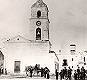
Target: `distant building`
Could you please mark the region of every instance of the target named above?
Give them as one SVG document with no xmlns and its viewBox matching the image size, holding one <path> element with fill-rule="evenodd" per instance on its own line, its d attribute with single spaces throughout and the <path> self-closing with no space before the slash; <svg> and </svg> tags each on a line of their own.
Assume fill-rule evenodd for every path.
<svg viewBox="0 0 87 80">
<path fill-rule="evenodd" d="M 69 49 L 66 53 L 62 52 L 59 53 L 61 54 L 57 54 L 57 55 L 59 59 L 59 69 L 60 71 L 63 67 L 67 67 L 68 69 L 69 65 L 73 70 L 78 68 L 78 65 L 80 67 L 84 66 L 86 70 L 87 68 L 87 52 L 78 52 L 76 49 L 76 44 L 72 44 L 68 46 L 71 47 Z M 69 51 L 69 52 L 68 53 L 68 51 Z"/>
</svg>

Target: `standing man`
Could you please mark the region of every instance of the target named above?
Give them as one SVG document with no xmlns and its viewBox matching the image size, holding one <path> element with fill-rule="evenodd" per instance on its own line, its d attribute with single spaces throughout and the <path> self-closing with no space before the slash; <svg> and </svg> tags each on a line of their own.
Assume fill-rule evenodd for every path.
<svg viewBox="0 0 87 80">
<path fill-rule="evenodd" d="M 45 69 L 41 68 L 41 77 L 45 76 L 44 75 L 44 70 Z"/>
<path fill-rule="evenodd" d="M 63 70 L 61 70 L 59 74 L 60 76 L 60 80 L 64 79 L 63 78 Z"/>
<path fill-rule="evenodd" d="M 77 73 L 75 69 L 74 76 L 74 80 L 77 80 Z"/>
<path fill-rule="evenodd" d="M 69 66 L 68 73 L 68 79 L 71 80 L 72 70 Z"/>
<path fill-rule="evenodd" d="M 1 67 L 0 69 L 0 76 L 1 74 Z"/>
<path fill-rule="evenodd" d="M 80 67 L 78 67 L 77 72 L 77 79 L 80 80 Z"/>
<path fill-rule="evenodd" d="M 44 76 L 46 79 L 46 66 L 44 69 Z"/>
<path fill-rule="evenodd" d="M 48 68 L 46 66 L 44 69 L 44 77 L 47 78 L 47 76 Z"/>
<path fill-rule="evenodd" d="M 5 67 L 5 75 L 7 75 L 7 69 Z"/>
<path fill-rule="evenodd" d="M 30 77 L 32 77 L 33 69 L 31 66 L 30 73 Z"/>
<path fill-rule="evenodd" d="M 64 68 L 64 73 L 63 71 L 64 77 L 66 80 L 67 78 L 67 70 L 65 66 Z"/>
<path fill-rule="evenodd" d="M 58 73 L 57 68 L 55 72 L 56 72 L 56 80 L 58 80 Z"/>
<path fill-rule="evenodd" d="M 86 73 L 85 75 L 86 72 L 83 66 L 81 69 L 82 76 L 82 80 L 86 80 L 85 79 Z"/>
<path fill-rule="evenodd" d="M 4 73 L 3 69 L 4 71 L 3 67 L 1 70 L 1 74 L 5 74 Z"/>
<path fill-rule="evenodd" d="M 47 73 L 47 79 L 51 78 L 50 77 L 49 73 L 50 71 L 48 68 Z"/>
</svg>

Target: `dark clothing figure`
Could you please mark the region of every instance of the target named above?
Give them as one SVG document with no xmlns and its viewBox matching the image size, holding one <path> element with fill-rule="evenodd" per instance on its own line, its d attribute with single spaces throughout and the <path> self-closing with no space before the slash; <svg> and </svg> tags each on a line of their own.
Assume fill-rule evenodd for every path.
<svg viewBox="0 0 87 80">
<path fill-rule="evenodd" d="M 49 68 L 45 67 L 44 70 L 44 77 L 47 78 L 47 69 Z"/>
<path fill-rule="evenodd" d="M 84 73 L 80 72 L 80 79 L 78 80 L 83 80 L 83 74 Z"/>
<path fill-rule="evenodd" d="M 38 68 L 39 70 L 37 63 L 35 66 L 35 71 L 37 71 L 37 76 L 39 72 L 38 73 Z"/>
<path fill-rule="evenodd" d="M 70 66 L 67 72 L 68 72 L 68 79 L 71 80 L 72 69 L 70 69 Z"/>
<path fill-rule="evenodd" d="M 47 79 L 51 78 L 50 77 L 49 73 L 50 71 L 47 67 Z"/>
<path fill-rule="evenodd" d="M 63 80 L 65 76 L 65 70 L 63 68 Z"/>
<path fill-rule="evenodd" d="M 60 80 L 64 79 L 63 78 L 63 70 L 61 70 L 60 74 L 59 72 L 60 78 Z"/>
<path fill-rule="evenodd" d="M 74 75 L 74 80 L 77 80 L 77 76 L 76 69 Z"/>
<path fill-rule="evenodd" d="M 56 68 L 56 80 L 58 80 L 58 72 Z"/>
<path fill-rule="evenodd" d="M 1 71 L 1 74 L 4 74 L 3 68 Z"/>
<path fill-rule="evenodd" d="M 30 77 L 32 77 L 33 69 L 31 67 L 30 72 Z"/>
<path fill-rule="evenodd" d="M 67 78 L 67 71 L 66 66 L 64 70 L 63 69 L 64 78 L 68 79 Z"/>
<path fill-rule="evenodd" d="M 78 66 L 77 73 L 77 79 L 80 80 L 80 70 Z"/>
<path fill-rule="evenodd" d="M 5 68 L 5 75 L 7 75 L 7 70 Z"/>
<path fill-rule="evenodd" d="M 39 69 L 38 68 L 37 63 L 35 66 L 35 70 Z"/>
<path fill-rule="evenodd" d="M 84 68 L 82 72 L 83 72 L 83 80 L 85 80 L 86 74 L 86 72 Z"/>
<path fill-rule="evenodd" d="M 80 69 L 78 67 L 77 72 L 78 73 L 80 73 Z"/>
<path fill-rule="evenodd" d="M 49 73 L 48 71 L 47 73 L 47 79 L 49 79 L 50 78 Z"/>
<path fill-rule="evenodd" d="M 0 69 L 0 76 L 1 74 L 1 67 Z"/>
<path fill-rule="evenodd" d="M 50 71 L 46 66 L 44 69 L 44 77 L 47 78 L 49 77 L 49 73 Z"/>
<path fill-rule="evenodd" d="M 44 71 L 44 76 L 46 79 L 46 74 L 47 74 L 45 70 Z"/>
<path fill-rule="evenodd" d="M 44 70 L 45 69 L 41 68 L 41 77 L 45 76 L 44 75 Z"/>
<path fill-rule="evenodd" d="M 80 76 L 81 79 L 79 80 L 85 80 L 86 73 L 85 75 L 86 72 L 83 66 L 81 69 L 81 78 Z"/>
</svg>

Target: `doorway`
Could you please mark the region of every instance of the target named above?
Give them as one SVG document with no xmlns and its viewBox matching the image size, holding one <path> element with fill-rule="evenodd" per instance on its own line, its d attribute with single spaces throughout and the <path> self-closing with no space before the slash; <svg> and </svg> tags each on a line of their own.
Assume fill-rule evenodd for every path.
<svg viewBox="0 0 87 80">
<path fill-rule="evenodd" d="M 20 73 L 20 61 L 14 61 L 14 73 Z"/>
</svg>

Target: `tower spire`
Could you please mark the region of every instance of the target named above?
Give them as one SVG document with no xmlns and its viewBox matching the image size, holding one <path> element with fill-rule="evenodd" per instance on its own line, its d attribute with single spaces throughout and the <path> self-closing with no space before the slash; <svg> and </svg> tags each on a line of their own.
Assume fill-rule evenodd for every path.
<svg viewBox="0 0 87 80">
<path fill-rule="evenodd" d="M 39 0 L 36 2 L 40 3 L 43 3 L 43 0 Z"/>
<path fill-rule="evenodd" d="M 44 0 L 37 0 L 37 2 L 32 5 L 31 8 L 36 7 L 46 7 L 47 9 L 47 5 L 42 1 Z"/>
</svg>

